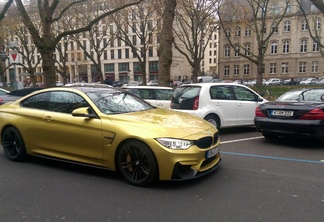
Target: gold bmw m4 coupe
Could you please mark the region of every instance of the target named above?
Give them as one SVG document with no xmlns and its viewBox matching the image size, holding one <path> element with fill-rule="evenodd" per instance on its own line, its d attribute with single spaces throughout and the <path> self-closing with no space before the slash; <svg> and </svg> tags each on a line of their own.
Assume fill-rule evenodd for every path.
<svg viewBox="0 0 324 222">
<path fill-rule="evenodd" d="M 182 180 L 195 178 L 211 172 L 219 166 L 221 160 L 219 147 L 220 141 L 217 129 L 206 121 L 188 114 L 155 107 L 129 92 L 101 84 L 74 84 L 67 86 L 50 88 L 37 91 L 13 102 L 6 103 L 0 106 L 0 119 L 1 141 L 5 154 L 11 161 L 24 161 L 30 155 L 85 164 L 119 172 L 129 183 L 139 186 L 146 186 L 158 180 Z"/>
</svg>

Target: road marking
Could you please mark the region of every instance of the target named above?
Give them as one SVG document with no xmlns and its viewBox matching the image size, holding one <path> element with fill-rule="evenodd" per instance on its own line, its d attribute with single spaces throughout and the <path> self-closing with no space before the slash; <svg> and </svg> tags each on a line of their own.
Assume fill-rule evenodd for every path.
<svg viewBox="0 0 324 222">
<path fill-rule="evenodd" d="M 260 137 L 253 137 L 241 139 L 226 141 L 221 141 L 221 144 L 231 143 L 244 141 L 257 139 L 264 138 L 263 136 L 258 136 Z"/>
<path fill-rule="evenodd" d="M 268 156 L 252 154 L 239 153 L 231 152 L 221 152 L 221 154 L 234 155 L 241 156 L 252 157 L 268 159 L 280 160 L 289 161 L 299 162 L 306 163 L 320 164 L 324 165 L 324 161 L 322 160 L 318 161 L 314 160 L 307 160 L 301 159 L 289 158 L 285 158 L 273 156 Z"/>
</svg>

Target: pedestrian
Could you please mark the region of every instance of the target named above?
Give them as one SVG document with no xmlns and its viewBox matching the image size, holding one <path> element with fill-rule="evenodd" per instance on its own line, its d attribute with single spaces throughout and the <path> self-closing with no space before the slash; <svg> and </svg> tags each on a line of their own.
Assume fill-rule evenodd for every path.
<svg viewBox="0 0 324 222">
<path fill-rule="evenodd" d="M 111 85 L 112 87 L 113 84 L 112 79 L 111 81 L 109 76 L 106 76 L 106 80 L 105 78 L 104 84 Z"/>
</svg>

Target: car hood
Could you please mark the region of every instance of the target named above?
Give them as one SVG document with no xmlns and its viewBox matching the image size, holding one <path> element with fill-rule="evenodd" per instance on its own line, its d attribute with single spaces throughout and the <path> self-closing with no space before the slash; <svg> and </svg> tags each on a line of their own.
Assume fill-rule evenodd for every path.
<svg viewBox="0 0 324 222">
<path fill-rule="evenodd" d="M 194 135 L 199 134 L 206 134 L 206 136 L 210 136 L 211 131 L 213 134 L 216 130 L 215 127 L 210 124 L 204 120 L 186 113 L 179 112 L 160 108 L 148 110 L 147 111 L 130 113 L 114 115 L 109 115 L 109 119 L 113 122 L 120 125 L 124 125 L 131 130 L 138 130 L 146 133 L 148 132 L 156 134 L 155 136 L 165 136 L 170 137 L 175 134 L 179 138 L 190 138 Z"/>
</svg>

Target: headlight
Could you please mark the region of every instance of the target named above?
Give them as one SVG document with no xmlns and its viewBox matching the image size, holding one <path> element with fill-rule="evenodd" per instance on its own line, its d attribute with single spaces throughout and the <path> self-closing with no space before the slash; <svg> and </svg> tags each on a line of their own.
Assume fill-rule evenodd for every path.
<svg viewBox="0 0 324 222">
<path fill-rule="evenodd" d="M 176 139 L 168 138 L 157 138 L 156 140 L 161 144 L 166 147 L 168 148 L 177 150 L 178 149 L 183 149 L 181 150 L 187 149 L 191 146 L 193 145 L 193 141 L 187 140 Z"/>
</svg>

